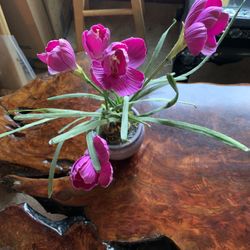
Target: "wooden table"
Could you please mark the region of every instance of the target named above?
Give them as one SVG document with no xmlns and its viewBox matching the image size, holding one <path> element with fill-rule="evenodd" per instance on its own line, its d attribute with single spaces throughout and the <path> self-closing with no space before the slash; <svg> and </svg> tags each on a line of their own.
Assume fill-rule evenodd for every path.
<svg viewBox="0 0 250 250">
<path fill-rule="evenodd" d="M 67 174 L 67 170 L 74 160 L 82 154 L 86 147 L 84 136 L 80 136 L 65 143 L 59 162 L 61 168 L 57 168 L 57 177 L 54 182 L 54 190 L 53 199 L 62 204 L 72 206 L 84 206 L 84 211 L 90 223 L 76 223 L 62 236 L 39 222 L 39 218 L 32 219 L 26 205 L 10 207 L 0 213 L 0 248 L 6 246 L 16 249 L 47 249 L 52 246 L 56 249 L 104 249 L 103 241 L 109 241 L 120 249 L 200 249 L 250 249 L 250 208 L 249 204 L 250 192 L 250 155 L 206 137 L 177 129 L 154 125 L 146 130 L 146 138 L 138 154 L 130 159 L 120 162 L 114 162 L 114 182 L 106 189 L 98 188 L 90 192 L 76 191 L 71 186 Z M 250 87 L 246 85 L 220 86 L 208 84 L 179 85 L 180 100 L 189 101 L 197 105 L 196 109 L 191 106 L 180 104 L 162 113 L 158 116 L 200 124 L 224 132 L 250 147 Z M 60 120 L 1 139 L 0 156 L 0 175 L 4 184 L 10 188 L 38 197 L 47 197 L 47 177 L 50 163 L 55 148 L 48 145 L 48 140 L 65 124 L 65 120 Z M 0 99 L 0 133 L 20 125 L 9 116 L 6 111 L 18 108 L 59 107 L 86 110 L 96 110 L 98 104 L 82 99 L 75 99 L 47 102 L 47 97 L 64 93 L 78 92 L 88 90 L 77 78 L 69 73 L 52 78 L 35 80 L 27 86 L 13 94 Z M 164 88 L 153 95 L 167 97 L 171 95 L 170 89 Z M 144 104 L 137 107 L 142 111 L 148 110 L 149 106 Z M 150 107 L 157 107 L 159 103 L 151 103 Z"/>
</svg>

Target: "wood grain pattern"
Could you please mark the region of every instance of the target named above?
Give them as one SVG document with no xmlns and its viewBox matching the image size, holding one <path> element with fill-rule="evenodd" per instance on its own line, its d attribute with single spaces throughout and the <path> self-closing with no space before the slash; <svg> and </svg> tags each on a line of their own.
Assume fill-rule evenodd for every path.
<svg viewBox="0 0 250 250">
<path fill-rule="evenodd" d="M 100 239 L 111 241 L 125 241 L 129 242 L 162 235 L 169 237 L 182 249 L 250 249 L 249 243 L 250 235 L 249 231 L 250 221 L 249 201 L 250 193 L 250 154 L 237 150 L 206 137 L 188 132 L 166 127 L 154 125 L 147 129 L 144 143 L 138 154 L 128 160 L 120 162 L 113 162 L 115 174 L 113 183 L 106 189 L 98 188 L 88 193 L 72 188 L 66 173 L 72 161 L 82 154 L 85 148 L 84 136 L 75 138 L 66 143 L 60 156 L 60 164 L 63 170 L 57 170 L 58 178 L 55 179 L 53 199 L 66 205 L 85 206 L 85 212 L 88 218 L 96 225 Z M 207 126 L 234 137 L 249 146 L 250 138 L 250 86 L 217 86 L 209 84 L 196 84 L 194 85 L 179 85 L 181 95 L 180 100 L 194 102 L 198 108 L 179 104 L 169 110 L 161 112 L 159 116 L 182 120 Z M 50 161 L 53 153 L 54 148 L 46 144 L 66 121 L 56 121 L 47 126 L 42 126 L 22 132 L 22 136 L 16 135 L 1 139 L 0 156 L 0 172 L 5 183 L 12 188 L 36 196 L 47 197 L 47 176 L 49 166 L 46 161 Z M 0 133 L 17 124 L 6 114 L 6 110 L 23 107 L 57 107 L 81 109 L 81 110 L 96 109 L 96 103 L 79 99 L 48 103 L 45 98 L 57 94 L 82 91 L 83 87 L 78 79 L 69 73 L 47 80 L 36 80 L 24 88 L 14 94 L 1 99 Z M 170 89 L 164 88 L 150 97 L 167 97 L 171 94 Z M 141 112 L 157 107 L 160 103 L 152 103 L 148 106 L 144 104 L 137 107 Z"/>
<path fill-rule="evenodd" d="M 63 236 L 58 235 L 57 233 L 41 224 L 36 221 L 37 218 L 30 216 L 29 212 L 25 206 L 25 204 L 14 207 L 10 207 L 6 209 L 0 213 L 0 236 L 1 234 L 0 247 L 2 249 L 19 249 L 23 250 L 34 249 L 46 249 L 63 250 L 76 249 L 99 250 L 104 250 L 104 245 L 98 240 L 95 229 L 91 224 L 85 224 L 82 222 L 75 223 Z"/>
</svg>

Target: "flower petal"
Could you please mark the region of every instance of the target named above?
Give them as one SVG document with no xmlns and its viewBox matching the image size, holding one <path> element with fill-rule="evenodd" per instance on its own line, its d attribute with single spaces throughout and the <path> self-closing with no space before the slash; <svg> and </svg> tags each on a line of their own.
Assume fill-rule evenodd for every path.
<svg viewBox="0 0 250 250">
<path fill-rule="evenodd" d="M 93 61 L 91 66 L 90 71 L 92 79 L 95 83 L 98 86 L 105 90 L 109 89 L 106 82 L 105 81 L 105 74 L 104 69 L 101 63 L 102 62 L 97 61 Z"/>
<path fill-rule="evenodd" d="M 93 142 L 98 158 L 100 162 L 101 163 L 105 163 L 109 161 L 109 156 L 110 156 L 109 152 L 109 148 L 107 144 L 106 140 L 105 140 L 99 136 L 95 136 L 93 140 Z"/>
<path fill-rule="evenodd" d="M 210 33 L 208 34 L 214 35 L 218 35 L 225 30 L 226 27 L 229 21 L 229 15 L 226 13 L 222 12 L 219 18 L 218 19 L 217 23 L 208 31 Z"/>
<path fill-rule="evenodd" d="M 207 0 L 206 7 L 206 8 L 212 6 L 222 7 L 222 1 L 220 0 Z"/>
<path fill-rule="evenodd" d="M 85 51 L 91 58 L 92 59 L 98 60 L 102 58 L 104 50 L 106 49 L 109 43 L 110 39 L 110 30 L 102 25 L 100 24 L 96 24 L 98 25 L 93 25 L 89 31 L 87 30 L 82 33 L 82 44 Z"/>
<path fill-rule="evenodd" d="M 43 63 L 47 64 L 47 57 L 48 57 L 46 52 L 42 53 L 37 54 L 37 56 Z"/>
<path fill-rule="evenodd" d="M 72 179 L 72 184 L 74 188 L 78 188 L 78 189 L 80 188 L 86 190 L 84 191 L 89 191 L 91 190 L 98 185 L 98 182 L 93 183 L 91 184 L 87 184 L 82 181 L 83 180 L 74 179 L 73 181 Z M 80 177 L 80 174 L 79 175 Z"/>
<path fill-rule="evenodd" d="M 61 73 L 58 71 L 56 71 L 52 69 L 52 68 L 48 66 L 48 71 L 50 75 L 55 75 Z"/>
<path fill-rule="evenodd" d="M 65 64 L 67 65 L 69 69 L 73 70 L 76 69 L 76 60 L 74 51 L 71 45 L 67 40 L 63 39 L 59 39 L 60 47 L 60 56 Z"/>
<path fill-rule="evenodd" d="M 85 156 L 87 160 L 86 161 L 79 170 L 79 175 L 80 173 L 82 180 L 83 178 L 84 183 L 89 184 L 95 183 L 97 179 L 97 174 L 93 166 L 90 156 L 87 155 Z"/>
<path fill-rule="evenodd" d="M 109 76 L 110 75 L 123 75 L 126 73 L 128 61 L 129 61 L 127 52 L 123 49 L 117 49 L 117 50 L 106 53 L 103 60 L 102 65 L 104 69 L 105 75 Z"/>
<path fill-rule="evenodd" d="M 222 8 L 220 7 L 209 7 L 202 11 L 202 12 L 197 19 L 196 22 L 200 22 L 204 24 L 208 30 L 209 29 L 212 28 L 216 23 L 221 14 L 222 10 Z"/>
<path fill-rule="evenodd" d="M 118 95 L 123 96 L 128 96 L 135 93 L 141 89 L 143 85 L 144 79 L 144 74 L 141 72 L 132 68 L 128 67 L 126 74 L 127 75 L 125 75 L 118 77 L 115 78 L 111 76 L 110 77 L 106 77 L 105 80 Z"/>
<path fill-rule="evenodd" d="M 204 47 L 201 52 L 203 54 L 207 56 L 207 55 L 211 55 L 216 52 L 217 46 L 217 42 L 215 36 L 209 36 Z"/>
<path fill-rule="evenodd" d="M 185 40 L 190 51 L 192 55 L 196 56 L 201 52 L 205 45 L 207 38 L 207 30 L 204 24 L 202 23 L 197 22 L 192 25 L 185 30 Z"/>
<path fill-rule="evenodd" d="M 48 52 L 52 51 L 55 47 L 59 46 L 59 40 L 52 40 L 50 41 L 49 41 L 45 49 L 46 52 Z"/>
<path fill-rule="evenodd" d="M 108 163 L 102 164 L 101 169 L 101 171 L 99 175 L 98 182 L 100 186 L 105 187 L 109 186 L 113 179 L 113 170 L 112 166 L 110 162 L 106 162 Z"/>
<path fill-rule="evenodd" d="M 198 0 L 196 1 L 195 1 L 190 10 L 186 18 L 185 23 L 185 28 L 187 28 L 193 24 L 201 13 L 205 8 L 206 4 L 207 4 L 207 0 Z"/>
<path fill-rule="evenodd" d="M 126 44 L 128 48 L 127 52 L 129 57 L 129 63 L 128 65 L 133 68 L 137 68 L 143 64 L 146 57 L 146 53 L 147 51 L 145 41 L 141 38 L 136 38 L 132 37 L 122 41 L 122 43 Z"/>
<path fill-rule="evenodd" d="M 48 54 L 47 63 L 50 68 L 55 71 L 62 72 L 68 70 L 68 65 L 66 65 L 62 59 L 61 54 L 60 48 L 58 47 L 56 47 L 53 51 Z"/>
</svg>

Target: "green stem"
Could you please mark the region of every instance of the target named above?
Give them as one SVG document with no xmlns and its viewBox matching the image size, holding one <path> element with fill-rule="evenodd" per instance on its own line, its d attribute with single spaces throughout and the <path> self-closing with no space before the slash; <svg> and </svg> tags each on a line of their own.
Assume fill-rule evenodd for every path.
<svg viewBox="0 0 250 250">
<path fill-rule="evenodd" d="M 108 112 L 109 108 L 109 103 L 108 98 L 109 100 L 108 96 L 108 92 L 106 91 L 103 92 L 104 96 L 106 109 Z"/>
<path fill-rule="evenodd" d="M 103 95 L 103 91 L 90 80 L 82 68 L 77 64 L 77 68 L 74 72 L 74 74 L 80 77 L 84 80 L 89 84 L 96 90 L 101 94 Z"/>
</svg>

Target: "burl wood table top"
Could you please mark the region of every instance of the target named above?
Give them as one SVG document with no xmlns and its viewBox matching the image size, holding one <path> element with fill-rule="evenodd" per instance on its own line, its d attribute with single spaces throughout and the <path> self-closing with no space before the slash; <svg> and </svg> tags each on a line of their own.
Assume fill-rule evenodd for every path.
<svg viewBox="0 0 250 250">
<path fill-rule="evenodd" d="M 65 143 L 61 154 L 54 184 L 53 200 L 68 206 L 84 206 L 85 214 L 90 222 L 91 226 L 87 223 L 76 223 L 61 236 L 56 232 L 30 217 L 25 205 L 7 208 L 0 213 L 0 247 L 8 246 L 14 249 L 48 249 L 54 244 L 53 249 L 104 249 L 103 241 L 127 242 L 132 249 L 242 249 L 250 249 L 250 154 L 238 150 L 204 136 L 181 130 L 152 124 L 151 128 L 146 128 L 145 140 L 139 152 L 133 158 L 119 162 L 113 162 L 114 170 L 114 182 L 106 189 L 98 188 L 90 192 L 79 191 L 72 188 L 67 175 L 67 170 L 74 160 L 82 154 L 86 147 L 84 136 L 80 136 Z M 180 104 L 160 113 L 160 117 L 175 119 L 199 124 L 226 133 L 250 147 L 250 87 L 246 85 L 236 85 L 226 86 L 198 83 L 200 84 L 179 84 L 180 100 L 194 103 L 197 107 Z M 36 197 L 46 197 L 48 171 L 55 147 L 47 143 L 67 121 L 59 120 L 0 139 L 0 174 L 2 182 L 11 189 L 29 194 Z M 81 99 L 72 99 L 47 102 L 46 97 L 67 93 L 87 91 L 89 89 L 69 72 L 52 78 L 35 80 L 25 87 L 11 95 L 3 97 L 0 101 L 0 133 L 20 125 L 6 111 L 21 108 L 55 107 L 86 110 L 97 110 L 97 102 Z M 165 235 L 170 240 L 167 247 L 136 248 L 135 242 L 158 238 Z M 154 97 L 171 97 L 172 91 L 167 87 L 155 92 Z M 145 111 L 153 107 L 157 107 L 161 103 L 151 103 L 149 107 L 145 103 L 136 107 L 141 111 Z"/>
</svg>

